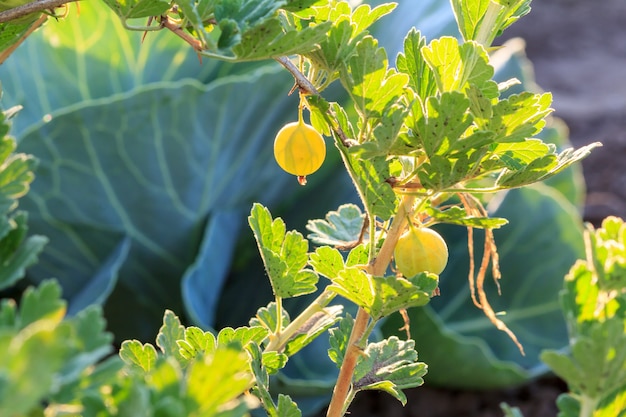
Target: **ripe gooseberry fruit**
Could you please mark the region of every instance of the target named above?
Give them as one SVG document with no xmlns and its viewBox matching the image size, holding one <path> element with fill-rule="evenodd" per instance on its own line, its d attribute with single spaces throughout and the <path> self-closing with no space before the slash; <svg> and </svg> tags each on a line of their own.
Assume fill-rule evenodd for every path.
<svg viewBox="0 0 626 417">
<path fill-rule="evenodd" d="M 422 272 L 430 272 L 438 275 L 444 270 L 448 260 L 448 249 L 445 241 L 438 233 L 431 229 L 423 227 L 417 227 L 410 225 L 408 230 L 399 238 L 394 251 L 395 263 L 398 270 L 406 277 L 412 277 Z"/>
<path fill-rule="evenodd" d="M 311 126 L 303 122 L 301 118 L 296 122 L 291 122 L 282 127 L 276 136 L 274 143 L 274 156 L 279 166 L 285 171 L 298 177 L 298 180 L 301 185 L 306 185 L 306 176 L 312 174 L 320 168 L 325 158 L 326 152 L 326 147 L 323 137 Z"/>
</svg>

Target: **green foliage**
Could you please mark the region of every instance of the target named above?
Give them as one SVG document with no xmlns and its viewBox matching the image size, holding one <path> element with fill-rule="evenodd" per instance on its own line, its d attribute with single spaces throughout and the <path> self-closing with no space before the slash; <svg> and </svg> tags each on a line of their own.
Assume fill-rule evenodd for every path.
<svg viewBox="0 0 626 417">
<path fill-rule="evenodd" d="M 466 41 L 475 40 L 489 47 L 495 38 L 502 33 L 502 31 L 520 18 L 530 12 L 530 6 L 531 0 L 500 0 L 496 1 L 486 0 L 461 0 L 451 2 L 460 31 Z"/>
<path fill-rule="evenodd" d="M 27 222 L 28 217 L 26 212 L 15 210 L 18 204 L 18 200 L 27 193 L 34 178 L 33 170 L 35 169 L 36 161 L 34 157 L 21 153 L 15 153 L 16 145 L 15 139 L 8 135 L 9 127 L 9 120 L 20 108 L 14 108 L 0 113 L 0 265 L 0 290 L 11 286 L 24 275 L 26 267 L 36 262 L 37 256 L 47 242 L 47 239 L 41 236 L 34 236 L 26 237 L 28 229 Z"/>
<path fill-rule="evenodd" d="M 427 365 L 417 361 L 417 353 L 414 349 L 414 340 L 403 341 L 394 336 L 379 342 L 369 344 L 364 351 L 355 369 L 353 381 L 355 391 L 375 389 L 388 392 L 405 405 L 407 400 L 401 389 L 417 387 L 423 384 L 423 377 L 427 371 Z"/>
<path fill-rule="evenodd" d="M 147 397 L 139 396 L 137 408 L 141 405 L 155 410 L 153 415 L 159 415 L 157 409 L 166 408 L 191 416 L 213 416 L 225 411 L 238 416 L 247 415 L 248 406 L 241 396 L 252 385 L 252 372 L 250 366 L 250 358 L 242 348 L 255 339 L 262 340 L 266 335 L 252 336 L 251 329 L 224 329 L 216 337 L 192 327 L 186 329 L 181 325 L 178 317 L 171 311 L 166 311 L 157 339 L 158 350 L 151 344 L 132 340 L 126 341 L 122 344 L 119 354 L 126 365 L 126 370 L 140 389 L 146 391 Z"/>
<path fill-rule="evenodd" d="M 213 326 L 219 290 L 199 290 L 203 285 L 223 285 L 234 246 L 252 200 L 274 201 L 291 177 L 278 175 L 279 167 L 265 162 L 271 157 L 271 148 L 265 147 L 266 139 L 276 134 L 274 129 L 297 114 L 289 97 L 290 77 L 269 67 L 254 73 L 249 65 L 241 64 L 236 68 L 210 60 L 201 66 L 196 56 L 184 44 L 164 33 L 149 33 L 142 45 L 140 33 L 127 32 L 101 1 L 83 5 L 79 20 L 73 16 L 58 23 L 52 22 L 36 33 L 0 69 L 0 78 L 7 80 L 4 99 L 11 104 L 29 102 L 13 123 L 21 151 L 37 156 L 41 162 L 37 180 L 22 207 L 29 212 L 29 230 L 48 236 L 53 243 L 42 252 L 41 262 L 29 271 L 29 279 L 35 283 L 55 275 L 61 283 L 72 313 L 92 303 L 104 303 L 109 322 L 119 341 L 128 338 L 147 339 L 157 328 L 163 309 L 183 310 L 183 302 L 195 324 Z M 36 69 L 43 78 L 73 81 L 41 84 L 29 82 L 29 74 Z M 243 181 L 259 191 L 255 198 L 248 189 L 235 186 Z M 247 129 L 257 120 L 266 120 L 265 129 Z M 90 33 L 89 41 L 99 46 L 88 49 L 83 33 Z M 201 159 L 180 165 L 179 161 L 195 155 Z M 78 197 L 92 189 L 93 200 Z M 244 72 L 243 78 L 218 76 Z M 103 127 L 92 132 L 86 125 Z M 136 320 L 128 321 L 126 315 L 132 313 Z M 249 179 L 240 169 L 249 169 Z M 47 113 L 52 120 L 41 122 Z M 232 120 L 222 118 L 227 113 Z"/>
<path fill-rule="evenodd" d="M 546 186 L 510 190 L 500 199 L 487 206 L 490 218 L 507 218 L 509 224 L 494 231 L 502 274 L 500 295 L 493 283 L 493 278 L 489 271 L 485 278 L 485 289 L 495 311 L 503 313 L 500 317 L 522 341 L 527 355 L 521 356 L 517 348 L 493 326 L 480 310 L 476 309 L 468 295 L 467 283 L 469 259 L 467 248 L 467 233 L 464 227 L 441 225 L 435 226 L 448 244 L 450 259 L 455 259 L 440 276 L 439 285 L 441 296 L 433 297 L 426 307 L 408 310 L 412 335 L 421 360 L 430 365 L 426 383 L 438 386 L 471 389 L 485 389 L 518 385 L 547 371 L 538 357 L 542 349 L 561 349 L 567 342 L 567 332 L 558 300 L 563 278 L 573 263 L 584 254 L 583 236 L 579 213 L 558 193 Z M 382 323 L 383 334 L 387 337 L 394 335 L 402 338 L 404 322 L 398 313 Z M 474 230 L 475 259 L 479 262 L 484 242 L 482 231 Z M 538 252 L 542 253 L 541 259 L 550 261 L 535 261 Z"/>
<path fill-rule="evenodd" d="M 306 227 L 311 233 L 307 236 L 310 240 L 319 245 L 340 246 L 346 246 L 357 241 L 363 230 L 365 217 L 358 206 L 351 204 L 345 204 L 340 206 L 337 210 L 328 212 L 325 219 L 309 220 Z"/>
<path fill-rule="evenodd" d="M 63 400 L 64 395 L 74 390 L 81 379 L 98 362 L 111 352 L 112 336 L 104 331 L 105 325 L 100 308 L 94 306 L 84 310 L 75 317 L 65 318 L 65 302 L 60 299 L 60 287 L 55 281 L 46 281 L 37 288 L 29 287 L 23 295 L 18 308 L 13 300 L 3 300 L 0 310 L 0 373 L 2 377 L 0 381 L 0 415 L 5 416 L 25 415 L 42 409 L 42 402 L 50 403 L 49 408 L 53 409 L 58 402 Z"/>
<path fill-rule="evenodd" d="M 561 305 L 569 328 L 571 352 L 545 351 L 540 357 L 554 372 L 566 381 L 571 391 L 566 398 L 559 402 L 560 416 L 594 416 L 623 415 L 625 399 L 624 394 L 626 375 L 626 282 L 624 273 L 626 265 L 626 225 L 623 220 L 615 217 L 607 217 L 597 231 L 590 225 L 586 231 L 587 260 L 578 260 L 565 278 L 564 288 L 561 294 Z"/>
<path fill-rule="evenodd" d="M 259 204 L 254 204 L 249 219 L 250 226 L 254 232 L 274 293 L 277 297 L 286 298 L 307 294 L 315 291 L 318 278 L 314 272 L 305 268 L 307 262 L 308 242 L 300 233 L 293 231 L 285 232 L 285 225 L 281 218 L 273 220 L 268 210 Z"/>
<path fill-rule="evenodd" d="M 89 415 L 140 415 L 243 416 L 260 403 L 270 416 L 302 416 L 292 396 L 272 393 L 274 377 L 280 381 L 290 357 L 330 331 L 329 357 L 342 369 L 330 407 L 332 416 L 343 414 L 357 391 L 380 388 L 405 403 L 404 389 L 422 384 L 427 367 L 417 359 L 414 340 L 402 340 L 383 325 L 387 339 L 368 342 L 377 322 L 400 310 L 431 305 L 408 313 L 430 344 L 419 349 L 443 362 L 459 380 L 474 380 L 482 372 L 483 385 L 519 382 L 532 372 L 495 361 L 481 345 L 462 339 L 486 328 L 527 331 L 529 318 L 556 310 L 549 300 L 529 309 L 530 289 L 549 289 L 550 282 L 536 282 L 576 253 L 576 216 L 556 210 L 560 199 L 537 190 L 509 190 L 547 180 L 584 158 L 597 143 L 577 150 L 561 149 L 538 138 L 550 113 L 551 95 L 528 92 L 504 94 L 517 80 L 496 81 L 489 48 L 494 37 L 529 10 L 529 0 L 486 2 L 452 1 L 463 41 L 447 36 L 429 41 L 414 29 L 405 37 L 395 70 L 369 28 L 396 5 L 351 7 L 347 1 L 279 0 L 131 0 L 104 0 L 121 22 L 102 19 L 97 5 L 71 31 L 49 29 L 37 42 L 56 51 L 37 56 L 36 64 L 60 60 L 67 74 L 80 73 L 69 92 L 52 86 L 49 100 L 42 86 L 28 85 L 19 65 L 10 69 L 14 99 L 38 95 L 40 102 L 19 128 L 21 150 L 39 156 L 41 176 L 22 207 L 36 214 L 30 220 L 58 244 L 28 275 L 38 283 L 56 271 L 70 298 L 69 311 L 76 314 L 76 333 L 87 353 L 61 343 L 72 339 L 72 319 L 61 320 L 66 308 L 56 283 L 26 292 L 19 311 L 9 301 L 1 305 L 0 318 L 14 333 L 0 334 L 14 375 L 31 364 L 45 370 L 40 382 L 28 387 L 33 374 L 0 390 L 21 401 L 10 413 L 19 413 L 67 404 Z M 303 106 L 310 111 L 313 125 L 332 136 L 364 209 L 349 204 L 308 225 L 314 242 L 323 245 L 310 252 L 308 240 L 257 202 L 248 217 L 275 299 L 243 327 L 206 331 L 215 321 L 215 306 L 232 254 L 244 207 L 254 200 L 273 201 L 283 187 L 265 160 L 270 127 L 286 119 L 282 99 L 291 83 L 269 68 L 224 78 L 206 85 L 182 78 L 202 73 L 182 63 L 195 54 L 235 62 L 275 58 L 294 75 Z M 543 255 L 557 250 L 562 256 L 552 264 L 528 271 L 517 284 L 510 305 L 494 302 L 495 311 L 509 310 L 504 325 L 484 298 L 483 268 L 475 284 L 486 316 L 469 320 L 457 285 L 428 272 L 410 278 L 393 273 L 393 247 L 409 223 L 443 223 L 487 230 L 473 236 L 493 259 L 492 278 L 501 278 L 492 236 L 501 237 L 507 220 L 520 212 L 520 207 L 542 208 L 543 233 L 513 235 L 500 253 L 544 244 L 570 227 L 569 246 L 542 247 Z M 585 323 L 591 342 L 579 337 L 570 358 L 553 358 L 551 365 L 571 379 L 582 378 L 584 372 L 605 371 L 571 396 L 584 410 L 590 403 L 614 410 L 624 397 L 615 393 L 624 377 L 622 368 L 602 368 L 604 361 L 622 361 L 613 346 L 623 343 L 623 321 L 597 328 Z M 0 177 L 0 194 L 6 202 L 7 226 L 0 227 L 0 253 L 16 265 L 7 270 L 6 286 L 16 282 L 35 255 L 18 256 L 26 231 L 26 216 L 10 212 L 33 178 L 28 163 L 11 161 L 11 142 L 0 153 L 8 158 Z M 155 346 L 135 339 L 122 342 L 119 358 L 91 367 L 109 347 L 98 312 L 84 307 L 106 301 L 114 327 L 133 316 L 133 324 L 145 332 L 156 311 L 186 306 L 191 320 L 203 327 L 185 326 L 171 310 L 166 310 Z M 602 319 L 625 311 L 618 295 L 624 270 L 623 249 L 597 243 L 608 236 L 622 236 L 621 227 L 607 223 L 607 236 L 596 236 L 597 257 L 610 265 L 597 279 L 611 304 Z M 152 31 L 167 29 L 187 43 L 184 50 L 157 35 L 149 49 L 166 51 L 159 61 L 141 55 L 125 35 L 93 48 L 111 32 L 92 29 Z M 282 300 L 315 294 L 316 298 L 292 318 Z M 331 102 L 325 89 L 338 79 L 351 103 Z M 328 306 L 337 294 L 359 308 L 354 320 L 339 306 Z M 42 344 L 50 344 L 49 356 L 28 362 L 13 352 L 29 356 Z M 597 360 L 571 372 L 572 362 L 591 355 Z M 51 392 L 58 373 L 68 369 L 59 392 Z M 441 305 L 430 301 L 438 293 L 455 295 Z M 508 190 L 503 200 L 474 196 Z M 318 287 L 318 273 L 331 281 L 326 287 Z M 136 18 L 149 18 L 147 26 L 136 26 Z M 445 330 L 432 311 L 449 322 Z M 81 315 L 99 324 L 89 329 Z M 231 68 L 214 65 L 211 75 Z M 512 346 L 498 353 L 511 358 Z M 466 247 L 462 237 L 448 241 Z M 458 263 L 445 273 L 458 275 Z M 81 33 L 94 33 L 85 43 Z"/>
</svg>

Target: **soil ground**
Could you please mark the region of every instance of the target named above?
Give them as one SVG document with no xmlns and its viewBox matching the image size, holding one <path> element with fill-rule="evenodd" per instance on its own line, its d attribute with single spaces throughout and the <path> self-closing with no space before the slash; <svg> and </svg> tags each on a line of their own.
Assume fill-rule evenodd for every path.
<svg viewBox="0 0 626 417">
<path fill-rule="evenodd" d="M 537 83 L 542 89 L 553 92 L 555 115 L 566 122 L 570 130 L 570 138 L 575 148 L 599 140 L 604 146 L 596 150 L 582 163 L 587 187 L 587 197 L 583 218 L 597 225 L 606 215 L 615 215 L 626 218 L 626 0 L 533 0 L 531 13 L 510 27 L 496 44 L 514 36 L 525 39 L 527 54 L 534 66 Z M 407 392 L 409 400 L 405 408 L 388 394 L 375 392 L 359 395 L 350 410 L 353 417 L 503 417 L 499 404 L 503 402 L 519 407 L 525 417 L 555 417 L 558 412 L 554 401 L 566 388 L 565 383 L 554 377 L 547 377 L 522 387 L 497 391 L 475 392 L 431 388 L 426 385 Z"/>
</svg>

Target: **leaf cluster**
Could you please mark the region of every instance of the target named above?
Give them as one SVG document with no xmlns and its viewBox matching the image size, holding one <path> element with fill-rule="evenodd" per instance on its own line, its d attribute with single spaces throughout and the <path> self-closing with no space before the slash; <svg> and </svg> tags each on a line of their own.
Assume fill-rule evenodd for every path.
<svg viewBox="0 0 626 417">
<path fill-rule="evenodd" d="M 607 217 L 597 231 L 590 225 L 586 232 L 587 259 L 578 261 L 571 269 L 565 280 L 564 288 L 561 294 L 561 305 L 568 324 L 571 352 L 544 351 L 540 357 L 553 371 L 567 382 L 571 392 L 559 399 L 560 417 L 577 416 L 622 416 L 626 407 L 626 384 L 626 303 L 626 225 L 623 220 L 615 217 Z"/>
<path fill-rule="evenodd" d="M 91 382 L 99 372 L 92 369 L 94 365 L 105 358 L 112 350 L 112 335 L 105 331 L 105 324 L 100 307 L 94 306 L 87 308 L 71 318 L 65 317 L 66 303 L 61 298 L 61 287 L 54 281 L 44 281 L 38 288 L 29 287 L 22 296 L 19 306 L 11 299 L 3 299 L 0 306 L 0 416 L 30 415 L 37 410 L 42 414 L 45 402 L 49 411 L 63 408 L 74 409 L 80 401 L 88 402 L 92 395 L 98 395 Z"/>
<path fill-rule="evenodd" d="M 16 146 L 15 139 L 9 135 L 9 119 L 20 109 L 14 108 L 0 113 L 0 266 L 0 290 L 11 286 L 24 275 L 25 268 L 37 261 L 37 256 L 47 241 L 43 236 L 27 236 L 28 229 L 27 222 L 28 216 L 26 212 L 17 210 L 18 200 L 27 193 L 34 178 L 35 158 L 29 155 L 15 152 Z"/>
</svg>

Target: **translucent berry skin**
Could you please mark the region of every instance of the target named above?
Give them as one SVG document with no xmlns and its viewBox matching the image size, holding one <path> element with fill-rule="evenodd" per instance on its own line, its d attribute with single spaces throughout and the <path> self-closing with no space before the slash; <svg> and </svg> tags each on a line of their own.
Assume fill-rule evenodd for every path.
<svg viewBox="0 0 626 417">
<path fill-rule="evenodd" d="M 300 177 L 304 177 L 313 173 L 320 168 L 325 158 L 326 152 L 326 146 L 323 138 L 313 127 L 303 122 L 299 121 L 286 124 L 277 134 L 274 143 L 274 155 L 277 163 L 283 170 L 293 175 Z"/>
<path fill-rule="evenodd" d="M 422 272 L 428 272 L 439 274 L 445 269 L 448 259 L 448 249 L 445 241 L 438 233 L 428 228 L 420 227 L 410 227 L 399 239 L 394 250 L 395 263 L 398 270 L 406 277 L 412 277 Z"/>
</svg>

